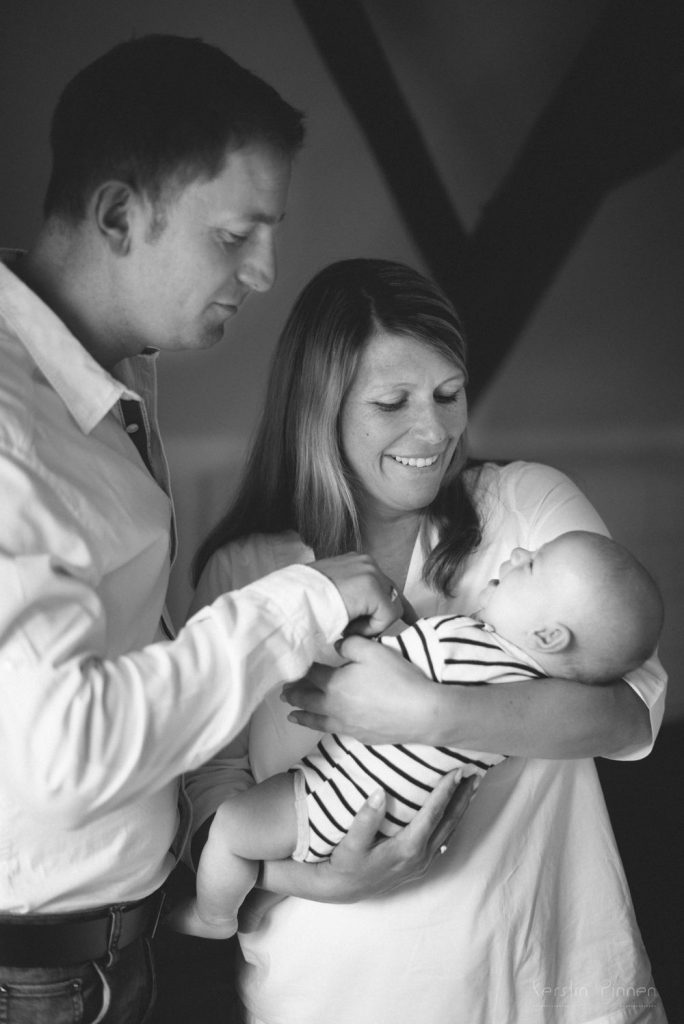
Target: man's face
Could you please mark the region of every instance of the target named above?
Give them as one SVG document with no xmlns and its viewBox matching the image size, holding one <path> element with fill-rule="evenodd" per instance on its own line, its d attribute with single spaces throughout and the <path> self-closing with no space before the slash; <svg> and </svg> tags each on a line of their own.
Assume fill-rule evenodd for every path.
<svg viewBox="0 0 684 1024">
<path fill-rule="evenodd" d="M 276 278 L 275 237 L 277 228 L 284 215 L 291 170 L 290 158 L 266 144 L 254 142 L 229 153 L 223 170 L 212 181 L 194 181 L 170 197 L 164 208 L 164 226 L 155 232 L 155 210 L 149 202 L 141 203 L 132 222 L 130 251 L 123 258 L 117 278 L 121 307 L 122 349 L 129 355 L 149 347 L 167 350 L 207 348 L 221 341 L 226 323 L 234 316 L 250 293 L 268 291 Z"/>
</svg>

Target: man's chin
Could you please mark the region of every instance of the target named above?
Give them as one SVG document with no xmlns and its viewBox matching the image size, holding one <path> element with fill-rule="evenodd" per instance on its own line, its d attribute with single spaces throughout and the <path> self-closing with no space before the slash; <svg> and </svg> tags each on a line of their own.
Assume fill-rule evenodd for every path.
<svg viewBox="0 0 684 1024">
<path fill-rule="evenodd" d="M 205 350 L 213 348 L 222 342 L 225 336 L 225 322 L 206 328 L 190 347 L 194 350 Z"/>
</svg>

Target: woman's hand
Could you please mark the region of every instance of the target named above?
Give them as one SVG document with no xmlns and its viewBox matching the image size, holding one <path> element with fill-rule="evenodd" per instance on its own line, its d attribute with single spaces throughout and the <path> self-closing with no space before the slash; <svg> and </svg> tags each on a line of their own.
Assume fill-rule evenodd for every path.
<svg viewBox="0 0 684 1024">
<path fill-rule="evenodd" d="M 348 733 L 364 743 L 436 742 L 436 728 L 439 724 L 441 689 L 395 651 L 373 641 L 353 636 L 342 641 L 338 646 L 339 654 L 350 662 L 335 670 L 314 664 L 305 678 L 283 688 L 282 699 L 297 709 L 288 715 L 290 721 L 324 732 Z"/>
<path fill-rule="evenodd" d="M 282 699 L 297 708 L 288 715 L 290 721 L 324 732 L 348 733 L 364 743 L 391 743 L 414 742 L 523 757 L 563 759 L 603 756 L 646 749 L 651 733 L 649 710 L 627 682 L 619 681 L 611 685 L 593 686 L 562 679 L 523 680 L 500 686 L 467 687 L 435 685 L 392 649 L 360 637 L 348 637 L 339 646 L 340 654 L 350 662 L 335 670 L 315 664 L 305 679 L 284 686 Z"/>
<path fill-rule="evenodd" d="M 386 893 L 407 882 L 421 878 L 451 839 L 456 825 L 465 812 L 475 792 L 476 782 L 473 777 L 459 783 L 460 772 L 454 772 L 443 778 L 413 820 L 393 838 L 376 841 L 377 832 L 385 813 L 385 795 L 380 789 L 369 798 L 355 817 L 347 835 L 334 851 L 329 861 L 313 865 L 284 861 L 266 862 L 261 887 L 285 895 L 294 895 L 320 902 L 349 903 Z"/>
</svg>

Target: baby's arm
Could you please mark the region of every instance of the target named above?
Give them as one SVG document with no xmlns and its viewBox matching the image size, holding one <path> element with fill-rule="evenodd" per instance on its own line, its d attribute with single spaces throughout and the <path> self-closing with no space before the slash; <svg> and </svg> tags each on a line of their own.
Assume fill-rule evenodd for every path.
<svg viewBox="0 0 684 1024">
<path fill-rule="evenodd" d="M 183 902 L 171 911 L 166 923 L 178 931 L 209 938 L 228 938 L 237 931 L 237 911 L 256 881 L 259 861 L 288 858 L 294 852 L 297 840 L 293 774 L 279 774 L 225 801 L 219 806 L 211 826 L 207 842 L 203 849 L 197 871 L 197 896 Z"/>
</svg>

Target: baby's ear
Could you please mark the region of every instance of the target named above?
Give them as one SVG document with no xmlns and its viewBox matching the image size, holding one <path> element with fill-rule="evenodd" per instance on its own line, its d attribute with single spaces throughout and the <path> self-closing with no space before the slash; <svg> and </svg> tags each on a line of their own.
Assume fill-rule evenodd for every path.
<svg viewBox="0 0 684 1024">
<path fill-rule="evenodd" d="M 532 634 L 533 645 L 539 653 L 556 654 L 565 651 L 570 645 L 572 641 L 572 632 L 568 627 L 561 623 L 554 623 L 536 630 Z"/>
</svg>

